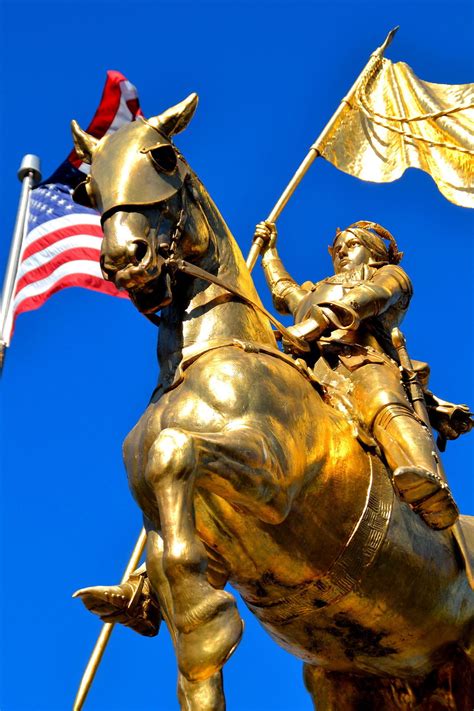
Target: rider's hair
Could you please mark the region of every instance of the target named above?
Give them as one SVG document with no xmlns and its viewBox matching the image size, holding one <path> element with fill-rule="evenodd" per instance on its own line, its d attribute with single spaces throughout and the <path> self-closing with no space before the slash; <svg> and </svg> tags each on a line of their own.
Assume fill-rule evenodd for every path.
<svg viewBox="0 0 474 711">
<path fill-rule="evenodd" d="M 349 232 L 359 239 L 362 244 L 369 250 L 376 264 L 380 266 L 384 264 L 398 264 L 401 260 L 404 252 L 400 252 L 394 237 L 387 229 L 376 223 L 368 221 L 359 221 L 352 224 L 342 231 L 338 228 L 332 245 L 329 249 L 329 253 L 333 256 L 335 243 L 342 232 Z M 384 244 L 387 240 L 388 245 Z"/>
</svg>

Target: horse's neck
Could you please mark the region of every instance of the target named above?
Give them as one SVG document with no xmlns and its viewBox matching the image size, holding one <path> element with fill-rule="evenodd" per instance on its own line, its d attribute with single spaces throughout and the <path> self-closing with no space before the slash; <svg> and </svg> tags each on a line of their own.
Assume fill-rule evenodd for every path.
<svg viewBox="0 0 474 711">
<path fill-rule="evenodd" d="M 162 375 L 174 369 L 179 361 L 183 348 L 204 346 L 210 341 L 230 340 L 234 338 L 274 346 L 275 340 L 268 320 L 261 314 L 219 286 L 207 283 L 203 280 L 180 277 L 185 290 L 163 312 L 163 318 L 160 330 L 159 358 Z M 260 305 L 260 300 L 240 250 L 224 221 L 202 186 L 203 193 L 201 205 L 213 236 L 213 240 L 207 253 L 196 264 L 207 271 L 210 271 L 221 280 Z"/>
</svg>

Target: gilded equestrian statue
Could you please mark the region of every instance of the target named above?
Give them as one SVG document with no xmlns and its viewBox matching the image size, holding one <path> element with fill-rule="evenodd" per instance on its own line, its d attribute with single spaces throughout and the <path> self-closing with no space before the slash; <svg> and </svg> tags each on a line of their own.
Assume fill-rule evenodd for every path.
<svg viewBox="0 0 474 711">
<path fill-rule="evenodd" d="M 137 309 L 157 322 L 160 310 L 158 355 L 161 377 L 146 411 L 124 442 L 124 458 L 131 490 L 144 514 L 147 530 L 146 567 L 157 627 L 162 614 L 174 641 L 179 671 L 178 694 L 182 710 L 209 711 L 225 709 L 221 669 L 240 641 L 242 626 L 233 595 L 223 589 L 228 581 L 278 644 L 304 661 L 304 680 L 318 710 L 416 708 L 471 709 L 473 693 L 474 596 L 452 530 L 433 530 L 396 494 L 379 448 L 355 435 L 353 422 L 327 401 L 327 393 L 303 361 L 279 350 L 240 250 L 210 197 L 171 139 L 188 125 L 198 100 L 193 96 L 156 117 L 131 123 L 99 141 L 73 124 L 76 151 L 92 166 L 89 177 L 77 190 L 74 198 L 101 211 L 104 236 L 101 259 L 104 276 L 128 292 Z M 473 518 L 460 516 L 466 539 L 474 546 Z M 139 572 L 127 583 L 135 598 Z M 298 338 L 287 332 L 286 338 L 298 346 Z"/>
</svg>

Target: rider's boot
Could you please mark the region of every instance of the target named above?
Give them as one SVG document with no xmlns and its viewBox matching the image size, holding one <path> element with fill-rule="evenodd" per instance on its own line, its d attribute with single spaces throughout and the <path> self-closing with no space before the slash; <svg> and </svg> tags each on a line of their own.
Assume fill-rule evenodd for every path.
<svg viewBox="0 0 474 711">
<path fill-rule="evenodd" d="M 393 483 L 402 501 L 408 503 L 430 528 L 440 530 L 448 528 L 456 522 L 459 512 L 446 480 L 446 476 L 442 467 L 431 432 L 416 416 L 411 407 L 398 404 L 391 404 L 384 407 L 376 416 L 373 427 L 374 436 L 381 448 L 393 475 Z"/>
<path fill-rule="evenodd" d="M 120 623 L 145 636 L 157 636 L 160 627 L 161 619 L 160 607 L 151 587 L 144 565 L 143 567 L 133 572 L 126 581 L 118 585 L 88 587 L 76 591 L 73 596 L 80 598 L 88 610 L 99 616 L 106 623 Z"/>
</svg>

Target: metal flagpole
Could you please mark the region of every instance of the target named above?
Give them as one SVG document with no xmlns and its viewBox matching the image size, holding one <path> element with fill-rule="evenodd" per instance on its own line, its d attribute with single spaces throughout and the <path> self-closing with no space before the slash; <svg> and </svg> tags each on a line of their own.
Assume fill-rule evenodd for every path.
<svg viewBox="0 0 474 711">
<path fill-rule="evenodd" d="M 9 344 L 9 317 L 20 256 L 26 225 L 28 213 L 30 192 L 41 179 L 40 160 L 37 156 L 28 153 L 23 158 L 17 173 L 19 179 L 22 183 L 20 198 L 10 251 L 3 285 L 0 312 L 0 373 L 3 366 L 6 349 Z"/>
<path fill-rule="evenodd" d="M 360 83 L 372 70 L 375 65 L 383 55 L 385 50 L 390 44 L 399 28 L 397 27 L 389 32 L 383 44 L 373 52 L 368 62 L 346 95 L 341 101 L 338 107 L 328 123 L 310 148 L 309 151 L 268 216 L 265 222 L 275 222 L 285 207 L 306 173 L 314 161 L 320 154 L 319 150 L 329 132 L 338 120 L 346 105 L 349 105 Z M 251 272 L 264 244 L 263 238 L 257 237 L 253 243 L 247 258 L 247 266 Z"/>
<path fill-rule="evenodd" d="M 73 706 L 73 711 L 81 711 L 95 676 L 97 670 L 113 630 L 115 623 L 104 623 L 89 660 L 80 683 L 79 688 Z M 121 583 L 125 582 L 131 574 L 138 566 L 146 544 L 146 532 L 143 527 L 122 578 Z"/>
</svg>

